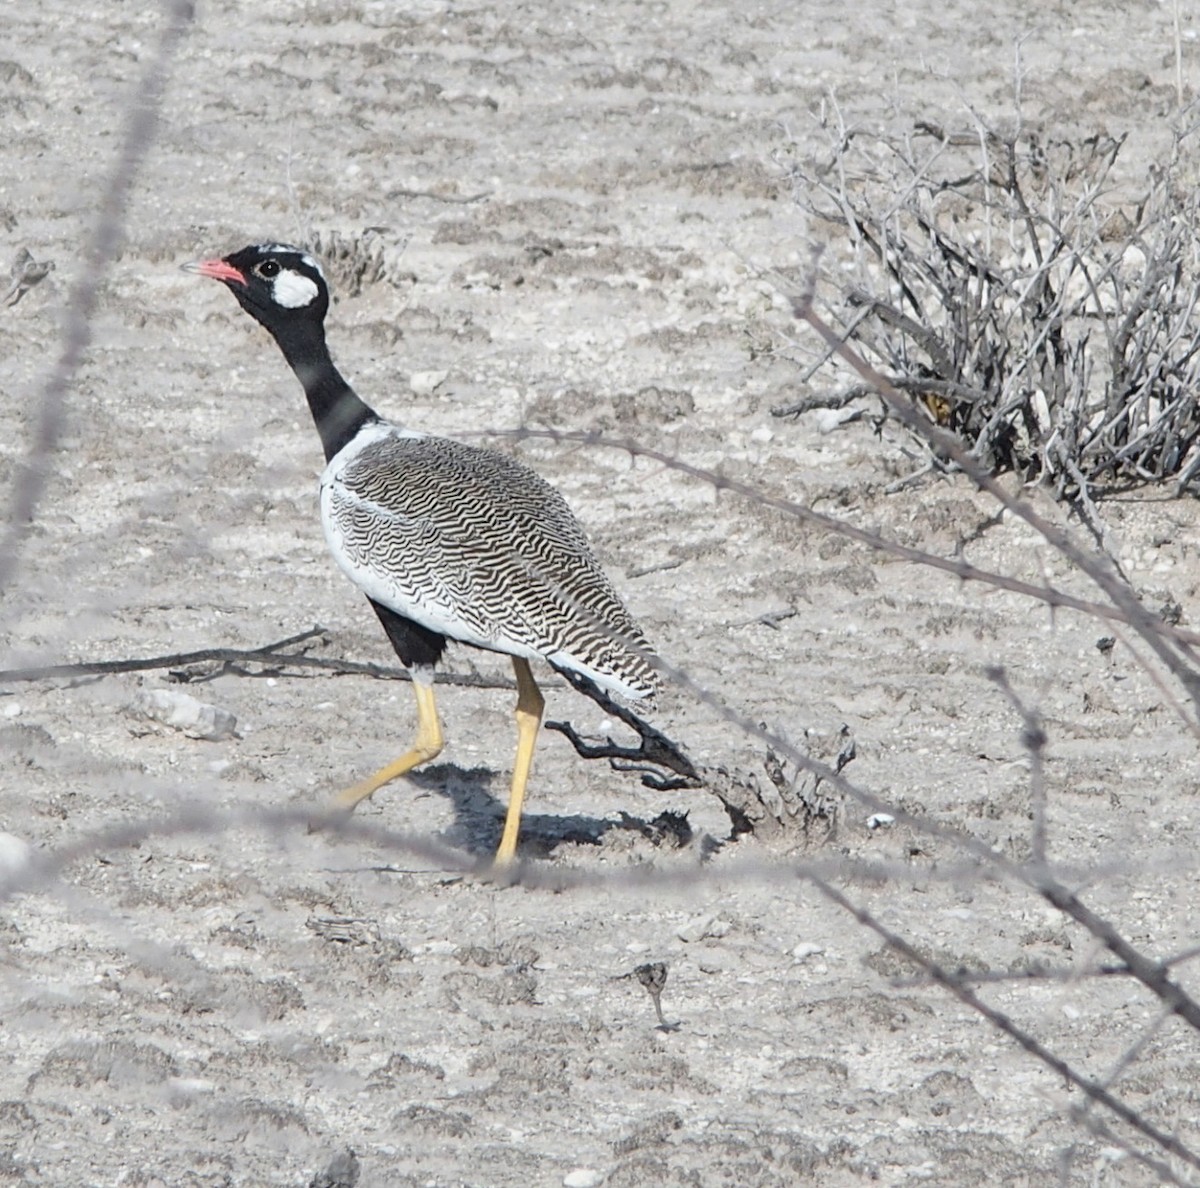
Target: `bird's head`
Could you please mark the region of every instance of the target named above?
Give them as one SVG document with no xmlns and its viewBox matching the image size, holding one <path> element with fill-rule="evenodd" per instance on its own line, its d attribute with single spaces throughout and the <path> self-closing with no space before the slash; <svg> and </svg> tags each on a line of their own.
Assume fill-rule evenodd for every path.
<svg viewBox="0 0 1200 1188">
<path fill-rule="evenodd" d="M 224 282 L 246 311 L 277 337 L 280 332 L 306 324 L 321 325 L 329 307 L 329 290 L 320 266 L 314 257 L 301 248 L 276 243 L 249 246 L 222 258 L 199 261 L 184 265 L 184 270 Z"/>
</svg>

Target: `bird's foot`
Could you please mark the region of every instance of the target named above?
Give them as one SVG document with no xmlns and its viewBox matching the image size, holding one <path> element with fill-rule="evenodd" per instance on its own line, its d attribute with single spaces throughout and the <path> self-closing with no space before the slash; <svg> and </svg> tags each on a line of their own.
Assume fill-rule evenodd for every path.
<svg viewBox="0 0 1200 1188">
<path fill-rule="evenodd" d="M 474 878 L 480 883 L 501 888 L 512 887 L 521 881 L 523 865 L 514 858 L 497 856 L 489 863 L 481 863 L 474 872 Z"/>
</svg>

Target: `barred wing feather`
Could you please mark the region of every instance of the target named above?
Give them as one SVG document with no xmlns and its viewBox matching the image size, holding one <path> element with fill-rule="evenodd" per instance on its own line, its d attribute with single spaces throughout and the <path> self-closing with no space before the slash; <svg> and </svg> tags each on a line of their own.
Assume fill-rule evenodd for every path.
<svg viewBox="0 0 1200 1188">
<path fill-rule="evenodd" d="M 470 644 L 528 658 L 542 658 L 557 666 L 583 673 L 608 690 L 637 698 L 655 691 L 658 678 L 646 659 L 648 644 L 590 551 L 581 527 L 558 492 L 533 471 L 509 457 L 447 439 L 407 433 L 381 424 L 377 431 L 364 433 L 331 461 L 322 479 L 321 507 L 327 540 L 341 568 L 371 597 L 432 630 Z"/>
</svg>

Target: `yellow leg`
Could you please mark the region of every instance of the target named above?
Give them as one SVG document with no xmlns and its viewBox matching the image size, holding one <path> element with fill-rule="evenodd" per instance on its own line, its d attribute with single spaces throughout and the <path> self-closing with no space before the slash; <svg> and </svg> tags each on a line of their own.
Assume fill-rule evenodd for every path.
<svg viewBox="0 0 1200 1188">
<path fill-rule="evenodd" d="M 346 812 L 352 811 L 361 801 L 371 796 L 377 789 L 437 756 L 443 748 L 443 738 L 437 712 L 433 686 L 414 678 L 413 686 L 417 701 L 418 725 L 416 740 L 410 750 L 395 761 L 372 775 L 340 793 L 335 799 L 334 808 Z"/>
<path fill-rule="evenodd" d="M 544 702 L 526 659 L 513 657 L 513 662 L 518 688 L 518 699 L 515 712 L 518 734 L 518 741 L 512 779 L 512 787 L 502 836 L 495 858 L 495 866 L 502 867 L 511 864 L 515 856 L 523 804 L 537 736 L 541 724 Z"/>
</svg>

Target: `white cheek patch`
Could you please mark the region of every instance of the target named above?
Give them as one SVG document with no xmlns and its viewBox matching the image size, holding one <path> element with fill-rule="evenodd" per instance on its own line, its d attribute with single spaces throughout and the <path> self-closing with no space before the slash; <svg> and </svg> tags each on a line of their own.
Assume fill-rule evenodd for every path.
<svg viewBox="0 0 1200 1188">
<path fill-rule="evenodd" d="M 301 308 L 310 304 L 318 296 L 318 286 L 312 279 L 292 270 L 282 270 L 272 283 L 272 298 L 276 305 L 291 309 Z"/>
</svg>

